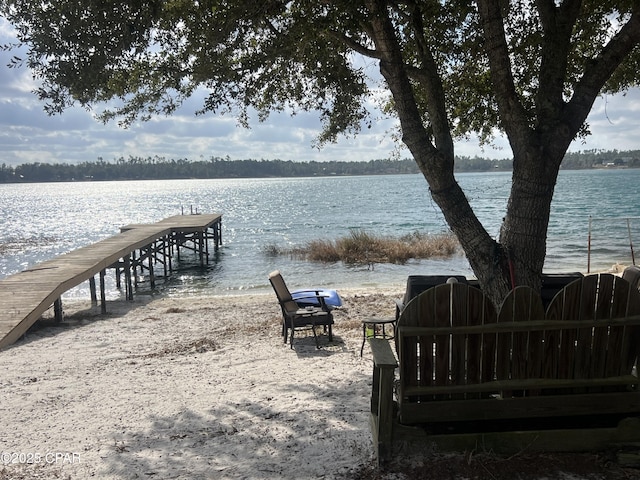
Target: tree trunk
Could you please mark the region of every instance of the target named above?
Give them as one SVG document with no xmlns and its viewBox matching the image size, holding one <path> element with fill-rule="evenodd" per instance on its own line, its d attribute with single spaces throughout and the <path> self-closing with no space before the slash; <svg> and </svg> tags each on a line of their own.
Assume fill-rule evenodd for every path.
<svg viewBox="0 0 640 480">
<path fill-rule="evenodd" d="M 507 256 L 512 286 L 527 285 L 537 290 L 541 288 L 541 279 L 546 253 L 546 241 L 552 201 L 561 159 L 543 157 L 549 153 L 542 153 L 537 149 L 530 146 L 520 148 L 523 158 L 514 159 L 514 167 L 511 190 L 506 213 L 501 230 L 499 240 Z"/>
</svg>

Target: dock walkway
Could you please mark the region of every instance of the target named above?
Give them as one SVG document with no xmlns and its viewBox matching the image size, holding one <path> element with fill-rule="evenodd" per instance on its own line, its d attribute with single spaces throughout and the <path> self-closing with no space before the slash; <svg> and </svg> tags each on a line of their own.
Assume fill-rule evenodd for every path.
<svg viewBox="0 0 640 480">
<path fill-rule="evenodd" d="M 148 270 L 150 281 L 154 282 L 154 263 L 163 263 L 165 277 L 171 269 L 171 257 L 183 248 L 196 252 L 202 262 L 208 261 L 209 251 L 209 241 L 213 240 L 216 251 L 221 243 L 221 214 L 199 214 L 174 216 L 152 224 L 139 224 L 122 227 L 121 233 L 38 264 L 24 271 L 0 280 L 0 350 L 18 340 L 53 304 L 56 320 L 61 320 L 62 314 L 61 295 L 85 281 L 90 281 L 92 300 L 97 303 L 95 276 L 99 274 L 102 311 L 106 312 L 104 282 L 106 269 L 115 269 L 117 285 L 120 286 L 121 274 L 125 277 L 126 297 L 133 299 L 132 277 L 138 268 Z"/>
</svg>

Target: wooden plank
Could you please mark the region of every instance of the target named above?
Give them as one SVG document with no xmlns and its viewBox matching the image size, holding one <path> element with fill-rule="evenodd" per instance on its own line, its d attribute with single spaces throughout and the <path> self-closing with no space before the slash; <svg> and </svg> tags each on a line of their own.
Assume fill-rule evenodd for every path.
<svg viewBox="0 0 640 480">
<path fill-rule="evenodd" d="M 390 368 L 395 369 L 398 365 L 396 358 L 390 346 L 388 341 L 380 338 L 369 338 L 368 341 L 371 349 L 374 365 L 375 365 L 381 368 Z"/>
<path fill-rule="evenodd" d="M 595 317 L 603 323 L 607 323 L 613 316 L 623 316 L 627 306 L 628 294 L 629 286 L 627 282 L 617 282 L 615 278 L 611 275 L 600 275 L 597 303 L 595 310 Z M 612 351 L 621 346 L 620 342 L 622 331 L 608 328 L 596 328 L 593 332 L 593 340 L 589 376 L 603 376 L 607 370 L 607 362 L 612 360 Z M 617 351 L 613 356 L 620 358 Z M 622 315 L 617 314 L 621 309 Z"/>
<path fill-rule="evenodd" d="M 543 332 L 543 345 L 541 369 L 541 378 L 557 378 L 559 373 L 560 349 L 562 335 L 560 329 L 547 328 Z M 554 309 L 558 307 L 563 301 L 563 292 L 561 292 L 555 296 L 549 308 Z M 547 317 L 549 314 L 549 310 L 547 310 Z"/>
<path fill-rule="evenodd" d="M 570 319 L 577 320 L 595 320 L 599 318 L 597 314 L 598 306 L 598 295 L 605 294 L 606 288 L 599 289 L 600 278 L 596 275 L 584 277 L 582 284 L 581 296 L 579 300 L 579 310 L 576 311 L 576 316 Z M 576 330 L 576 338 L 575 355 L 573 367 L 573 378 L 588 378 L 591 370 L 590 365 L 592 352 L 591 348 L 593 340 L 593 329 L 589 328 L 580 328 Z"/>
<path fill-rule="evenodd" d="M 468 302 L 469 288 L 464 284 L 446 284 L 435 288 L 442 291 L 443 300 L 447 302 L 449 311 L 449 322 L 452 327 L 463 326 L 468 325 L 470 314 Z M 466 385 L 469 365 L 467 362 L 467 335 L 463 334 L 450 337 L 451 349 L 450 364 L 449 368 L 451 373 L 450 383 L 453 385 Z"/>
<path fill-rule="evenodd" d="M 493 379 L 495 356 L 495 335 L 477 334 L 468 334 L 466 343 L 467 347 L 466 370 L 466 384 L 483 382 Z M 495 324 L 497 317 L 493 305 L 483 293 L 478 289 L 471 287 L 466 287 L 466 294 L 467 301 L 466 326 L 481 326 Z"/>
<path fill-rule="evenodd" d="M 398 364 L 387 340 L 372 338 L 369 342 L 373 354 L 374 362 L 371 405 L 372 429 L 374 433 L 374 444 L 378 459 L 386 460 L 389 456 L 393 430 L 393 389 L 394 371 Z"/>
<path fill-rule="evenodd" d="M 638 353 L 638 327 L 627 326 L 623 327 L 611 326 L 609 333 L 609 343 L 607 346 L 607 354 L 603 368 L 603 374 L 610 375 L 615 375 L 630 370 L 635 364 Z M 614 291 L 614 298 L 611 307 L 610 317 L 628 316 L 636 314 L 640 311 L 640 294 L 636 288 L 632 288 L 628 282 L 617 280 Z M 622 344 L 622 348 L 618 347 Z"/>
<path fill-rule="evenodd" d="M 465 383 L 479 383 L 481 380 L 482 356 L 482 340 L 481 335 L 467 335 L 466 340 L 465 379 Z M 485 322 L 485 312 L 483 303 L 484 295 L 475 295 L 476 289 L 467 289 L 466 302 L 465 325 L 483 325 Z"/>
<path fill-rule="evenodd" d="M 397 339 L 399 360 L 400 359 L 401 376 L 404 380 L 403 385 L 418 385 L 418 342 L 416 338 Z M 416 297 L 406 305 L 406 306 L 399 319 L 398 324 L 406 324 L 410 326 L 415 326 L 416 319 L 421 317 L 420 299 Z M 403 392 L 399 392 L 401 397 Z"/>
<path fill-rule="evenodd" d="M 434 385 L 450 385 L 451 360 L 452 355 L 450 337 L 448 334 L 435 336 L 434 374 Z M 430 294 L 432 296 L 434 316 L 431 320 L 431 324 L 436 327 L 451 327 L 449 285 L 445 284 L 434 287 L 423 294 L 427 299 Z"/>
<path fill-rule="evenodd" d="M 622 421 L 617 427 L 603 428 L 561 429 L 500 432 L 487 432 L 437 435 L 427 435 L 423 432 L 420 437 L 415 430 L 404 430 L 398 427 L 399 439 L 403 446 L 404 455 L 409 451 L 424 452 L 424 445 L 441 452 L 447 451 L 474 452 L 480 445 L 484 451 L 506 455 L 519 454 L 523 452 L 572 452 L 603 451 L 614 445 L 628 445 L 636 447 L 640 439 L 640 431 L 638 419 L 633 418 Z"/>
<path fill-rule="evenodd" d="M 183 228 L 189 232 L 203 231 L 215 224 L 217 229 L 221 221 L 221 214 L 174 216 L 154 224 L 134 225 L 129 228 L 124 227 L 121 233 L 38 264 L 24 271 L 0 280 L 0 349 L 14 342 L 65 292 L 109 268 L 118 264 L 136 250 L 151 248 L 158 239 L 166 238 Z"/>
<path fill-rule="evenodd" d="M 640 384 L 640 380 L 635 375 L 626 375 L 626 376 L 585 379 L 550 379 L 534 378 L 499 380 L 476 384 L 458 385 L 440 385 L 405 387 L 406 395 L 430 395 L 490 392 L 497 395 L 502 391 L 535 389 L 540 390 L 563 389 L 589 387 L 620 386 L 633 387 Z M 470 406 L 475 400 L 467 400 Z"/>
<path fill-rule="evenodd" d="M 495 333 L 483 331 L 480 335 L 482 342 L 482 356 L 481 360 L 482 370 L 480 380 L 482 382 L 490 381 L 496 378 L 496 349 L 497 337 Z M 492 303 L 485 298 L 483 301 L 484 303 L 482 307 L 485 310 L 483 322 L 484 327 L 495 325 L 498 321 L 497 314 Z"/>
<path fill-rule="evenodd" d="M 593 405 L 599 405 L 598 415 L 637 415 L 640 410 L 640 395 L 636 392 L 613 392 L 611 393 L 596 393 L 525 397 L 515 397 L 508 399 L 484 399 L 471 401 L 461 400 L 451 400 L 440 402 L 430 402 L 427 409 L 424 404 L 408 404 L 402 411 L 402 420 L 407 424 L 430 423 L 465 422 L 497 420 L 529 419 L 595 415 Z"/>
<path fill-rule="evenodd" d="M 415 327 L 399 325 L 406 336 L 432 335 L 459 334 L 478 334 L 531 331 L 563 330 L 577 327 L 586 328 L 602 327 L 604 322 L 591 320 L 581 321 L 545 320 L 535 321 L 516 322 L 509 322 L 469 326 L 447 327 Z M 606 323 L 610 326 L 636 326 L 640 325 L 640 315 L 628 315 L 630 316 L 611 319 Z"/>
<path fill-rule="evenodd" d="M 415 338 L 415 345 L 412 340 L 411 350 L 412 354 L 410 360 L 415 367 L 415 376 L 414 383 L 417 385 L 428 385 L 432 384 L 434 377 L 433 343 L 433 336 Z M 434 318 L 435 313 L 431 296 L 428 295 L 419 299 L 416 303 L 416 308 L 415 317 L 413 320 L 416 325 L 430 325 Z"/>
<path fill-rule="evenodd" d="M 496 341 L 496 357 L 495 374 L 497 380 L 509 380 L 511 373 L 511 367 L 513 330 L 506 327 L 502 332 L 497 332 Z M 511 295 L 507 295 L 500 310 L 506 309 L 509 315 L 498 315 L 498 321 L 495 327 L 502 326 L 502 323 L 513 323 L 509 321 L 505 322 L 505 316 L 508 320 L 512 318 L 511 312 L 514 299 Z M 505 394 L 511 396 L 510 392 Z"/>
<path fill-rule="evenodd" d="M 624 346 L 629 344 L 624 327 L 610 327 L 606 343 L 598 338 L 600 344 L 604 345 L 606 354 L 601 357 L 595 365 L 594 372 L 600 375 L 615 375 L 626 369 L 627 359 L 630 349 Z M 637 299 L 637 289 L 632 289 L 628 282 L 616 281 L 615 283 L 612 302 L 609 314 L 609 318 L 614 318 L 628 315 L 633 308 L 633 293 Z M 615 351 L 618 345 L 619 351 Z M 619 348 L 622 344 L 623 348 Z"/>
<path fill-rule="evenodd" d="M 528 348 L 529 332 L 514 332 L 512 338 L 512 358 L 510 375 L 512 379 L 519 379 L 527 377 L 528 354 Z M 522 288 L 511 291 L 514 299 L 511 312 L 505 312 L 514 319 L 522 320 L 526 321 L 529 320 L 528 313 L 528 306 L 527 299 L 520 295 Z M 503 313 L 501 308 L 501 315 Z"/>
<path fill-rule="evenodd" d="M 577 329 L 567 329 L 563 330 L 559 347 L 559 354 L 557 378 L 571 378 L 574 372 L 573 369 L 575 361 L 575 351 L 577 339 Z M 580 317 L 583 281 L 573 283 L 564 288 L 564 295 L 560 320 L 578 320 L 582 317 Z"/>
</svg>

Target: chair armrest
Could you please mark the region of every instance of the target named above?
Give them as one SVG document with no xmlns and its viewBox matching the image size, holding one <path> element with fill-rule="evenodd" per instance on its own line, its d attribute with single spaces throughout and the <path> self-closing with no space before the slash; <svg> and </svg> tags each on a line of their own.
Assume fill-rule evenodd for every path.
<svg viewBox="0 0 640 480">
<path fill-rule="evenodd" d="M 400 315 L 405 306 L 403 297 L 398 299 L 395 299 L 396 311 L 396 320 L 399 320 Z"/>
<path fill-rule="evenodd" d="M 320 306 L 323 310 L 328 311 L 342 306 L 342 300 L 336 290 L 329 290 L 322 288 L 317 288 L 315 289 L 306 289 L 296 290 L 291 293 L 293 300 L 302 304 L 310 304 Z"/>
<path fill-rule="evenodd" d="M 301 296 L 297 296 L 293 299 L 295 303 L 302 301 L 303 305 L 305 299 L 312 299 L 316 300 L 318 305 L 320 309 L 327 312 L 331 310 L 327 304 L 325 299 L 326 295 L 316 292 L 320 294 L 305 295 Z M 313 292 L 312 290 L 308 292 Z M 302 292 L 305 293 L 307 292 Z"/>
<path fill-rule="evenodd" d="M 307 292 L 296 292 L 299 293 L 305 293 L 305 295 L 296 295 L 295 298 L 292 297 L 294 301 L 296 301 L 306 299 L 318 299 L 323 298 L 327 295 L 319 294 L 317 295 L 313 293 L 306 295 Z"/>
<path fill-rule="evenodd" d="M 378 465 L 390 460 L 393 428 L 393 389 L 394 371 L 398 365 L 388 341 L 380 338 L 370 338 L 369 342 L 373 356 L 374 365 L 373 369 L 372 390 L 370 402 L 371 424 L 374 446 Z"/>
<path fill-rule="evenodd" d="M 307 289 L 305 290 L 297 290 L 292 294 L 302 294 L 310 293 L 313 295 L 301 297 L 298 298 L 324 297 L 328 297 L 331 295 L 328 293 L 324 292 L 320 290 Z"/>
<path fill-rule="evenodd" d="M 374 364 L 374 368 L 389 369 L 394 369 L 398 367 L 398 363 L 390 345 L 389 341 L 379 338 L 370 338 L 368 341 L 371 348 Z"/>
</svg>

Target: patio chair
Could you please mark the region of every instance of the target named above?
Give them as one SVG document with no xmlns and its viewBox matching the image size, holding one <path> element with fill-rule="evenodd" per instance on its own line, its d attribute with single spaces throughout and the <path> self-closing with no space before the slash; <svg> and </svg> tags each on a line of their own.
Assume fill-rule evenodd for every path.
<svg viewBox="0 0 640 480">
<path fill-rule="evenodd" d="M 295 332 L 298 329 L 311 329 L 313 333 L 317 348 L 320 348 L 318 341 L 316 330 L 316 326 L 323 326 L 325 333 L 328 329 L 329 342 L 333 340 L 332 331 L 332 326 L 334 322 L 330 309 L 327 305 L 322 292 L 309 290 L 308 289 L 306 297 L 299 296 L 294 300 L 282 277 L 281 273 L 276 270 L 269 275 L 269 280 L 275 292 L 283 314 L 282 333 L 285 344 L 287 341 L 288 333 L 290 329 L 290 344 L 292 349 Z M 306 299 L 313 298 L 318 306 L 311 306 L 301 307 L 295 302 Z"/>
</svg>

